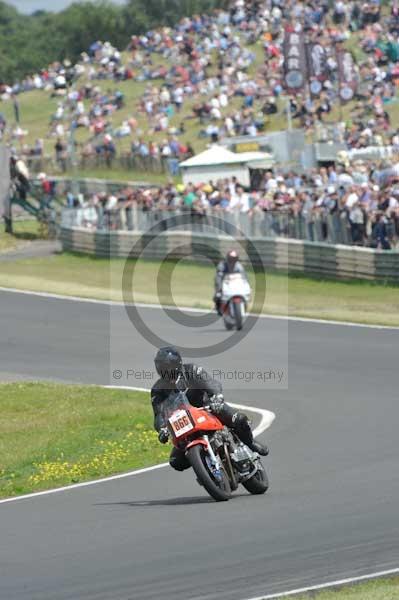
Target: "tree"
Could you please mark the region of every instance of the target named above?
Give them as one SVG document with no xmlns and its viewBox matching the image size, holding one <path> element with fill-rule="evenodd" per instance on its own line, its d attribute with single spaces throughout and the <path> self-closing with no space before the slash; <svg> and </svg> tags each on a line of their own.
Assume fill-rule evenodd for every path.
<svg viewBox="0 0 399 600">
<path fill-rule="evenodd" d="M 128 0 L 125 5 L 118 5 L 106 0 L 76 2 L 60 13 L 39 11 L 29 16 L 20 14 L 17 10 L 0 0 L 0 82 L 10 83 L 45 67 L 52 62 L 68 58 L 73 61 L 77 60 L 83 51 L 87 51 L 91 44 L 96 40 L 109 41 L 118 48 L 126 47 L 131 36 L 144 33 L 150 29 L 161 25 L 174 26 L 183 16 L 206 12 L 226 3 L 226 0 Z"/>
</svg>

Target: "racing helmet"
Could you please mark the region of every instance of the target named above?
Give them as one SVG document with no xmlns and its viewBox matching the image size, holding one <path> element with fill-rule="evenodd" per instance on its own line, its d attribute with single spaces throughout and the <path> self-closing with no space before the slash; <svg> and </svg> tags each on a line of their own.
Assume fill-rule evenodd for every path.
<svg viewBox="0 0 399 600">
<path fill-rule="evenodd" d="M 239 256 L 236 250 L 229 250 L 226 256 L 226 260 L 229 270 L 232 270 L 235 266 L 239 259 Z"/>
<path fill-rule="evenodd" d="M 182 357 L 178 350 L 174 346 L 159 348 L 154 360 L 156 371 L 161 377 L 176 381 L 182 370 Z"/>
</svg>

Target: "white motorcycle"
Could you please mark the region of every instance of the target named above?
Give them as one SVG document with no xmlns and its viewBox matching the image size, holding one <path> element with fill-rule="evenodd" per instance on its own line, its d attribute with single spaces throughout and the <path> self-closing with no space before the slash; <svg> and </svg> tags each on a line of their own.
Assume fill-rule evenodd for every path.
<svg viewBox="0 0 399 600">
<path fill-rule="evenodd" d="M 242 330 L 247 313 L 247 309 L 251 296 L 251 288 L 246 278 L 240 273 L 233 273 L 225 276 L 223 280 L 221 299 L 221 310 L 223 317 L 225 326 L 227 330 L 232 330 L 235 326 L 237 330 Z"/>
</svg>

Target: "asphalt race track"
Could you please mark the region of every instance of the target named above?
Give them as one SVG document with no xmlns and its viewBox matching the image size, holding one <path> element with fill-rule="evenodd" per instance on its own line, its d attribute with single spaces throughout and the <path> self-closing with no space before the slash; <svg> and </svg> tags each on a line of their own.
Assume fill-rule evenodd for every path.
<svg viewBox="0 0 399 600">
<path fill-rule="evenodd" d="M 264 497 L 250 497 L 244 492 L 228 503 L 214 504 L 196 483 L 191 473 L 177 474 L 168 468 L 84 488 L 0 505 L 0 598 L 6 600 L 188 600 L 239 600 L 398 567 L 399 557 L 398 331 L 366 328 L 260 319 L 251 333 L 230 352 L 202 361 L 207 366 L 251 368 L 260 361 L 287 370 L 285 351 L 288 347 L 288 385 L 239 387 L 225 391 L 230 400 L 273 410 L 278 418 L 264 437 L 271 447 L 271 456 L 266 460 L 272 487 Z M 39 379 L 111 384 L 110 367 L 124 370 L 126 359 L 136 368 L 151 369 L 152 347 L 127 325 L 124 308 L 99 305 L 0 292 L 0 380 Z M 142 313 L 155 330 L 177 344 L 187 343 L 187 330 L 170 322 L 161 310 L 147 309 Z M 190 333 L 205 345 L 227 334 L 216 324 Z M 139 381 L 120 380 L 123 385 L 139 385 Z"/>
</svg>

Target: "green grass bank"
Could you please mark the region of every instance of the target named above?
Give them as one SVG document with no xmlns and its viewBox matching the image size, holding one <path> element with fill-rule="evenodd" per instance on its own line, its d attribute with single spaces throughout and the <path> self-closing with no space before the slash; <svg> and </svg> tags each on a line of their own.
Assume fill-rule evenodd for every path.
<svg viewBox="0 0 399 600">
<path fill-rule="evenodd" d="M 300 595 L 291 597 L 295 600 L 399 600 L 399 577 L 386 579 L 375 579 L 363 584 L 347 586 L 340 588 L 336 588 L 318 593 L 314 592 L 310 594 Z"/>
<path fill-rule="evenodd" d="M 63 385 L 50 383 L 0 383 L 0 499 L 89 480 L 163 462 L 168 455 L 171 448 L 160 445 L 156 433 L 153 429 L 153 418 L 148 393 L 108 389 L 92 386 Z"/>
</svg>

